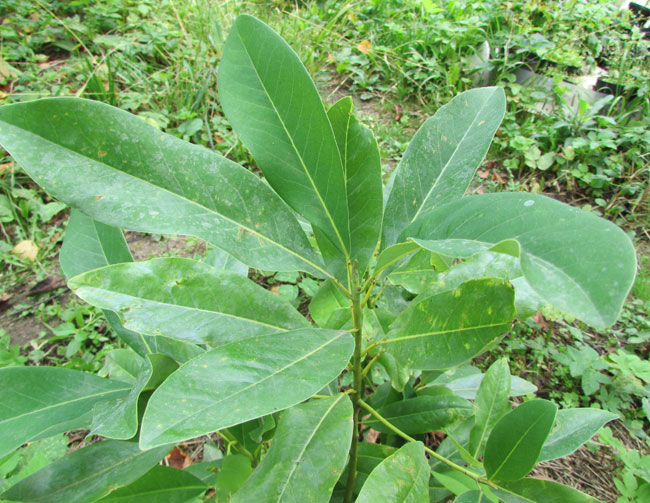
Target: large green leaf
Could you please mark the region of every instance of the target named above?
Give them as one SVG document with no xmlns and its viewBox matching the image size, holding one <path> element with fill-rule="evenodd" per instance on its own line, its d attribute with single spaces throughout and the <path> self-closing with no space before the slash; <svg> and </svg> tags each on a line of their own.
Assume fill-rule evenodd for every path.
<svg viewBox="0 0 650 503">
<path fill-rule="evenodd" d="M 360 123 L 353 114 L 353 101 L 349 96 L 340 100 L 329 109 L 327 114 L 333 129 L 341 157 L 346 183 L 351 248 L 350 255 L 351 262 L 358 261 L 359 272 L 363 274 L 378 244 L 382 220 L 383 199 L 382 194 L 382 171 L 377 143 L 371 131 Z"/>
<path fill-rule="evenodd" d="M 391 327 L 385 346 L 399 361 L 412 369 L 445 369 L 470 359 L 478 354 L 508 329 L 515 315 L 513 289 L 503 280 L 490 278 L 467 281 L 455 289 L 432 295 L 418 296 L 397 319 Z"/>
<path fill-rule="evenodd" d="M 349 257 L 350 238 L 345 176 L 334 134 L 316 87 L 296 54 L 282 38 L 264 23 L 248 15 L 241 15 L 235 21 L 227 38 L 218 72 L 219 97 L 226 116 L 237 134 L 252 153 L 269 183 L 286 202 L 319 229 L 340 252 Z"/>
<path fill-rule="evenodd" d="M 77 503 L 87 503 L 96 501 L 115 489 L 129 484 L 143 475 L 162 459 L 169 450 L 168 446 L 141 452 L 136 442 L 105 441 L 77 450 L 50 464 L 23 480 L 0 495 L 0 499 L 25 503 L 52 503 L 56 502 Z"/>
<path fill-rule="evenodd" d="M 142 447 L 146 448 L 182 440 L 211 432 L 290 407 L 308 398 L 334 379 L 346 366 L 353 350 L 353 339 L 349 333 L 318 329 L 302 329 L 246 339 L 220 346 L 188 362 L 166 380 L 154 393 L 150 400 L 144 416 L 140 440 Z"/>
<path fill-rule="evenodd" d="M 395 244 L 402 230 L 427 211 L 453 199 L 460 198 L 465 192 L 476 170 L 486 154 L 495 133 L 505 113 L 505 94 L 501 88 L 489 87 L 466 91 L 438 110 L 435 115 L 426 121 L 412 139 L 398 167 L 384 213 L 382 246 L 386 247 Z"/>
<path fill-rule="evenodd" d="M 441 395 L 437 396 L 421 396 L 391 403 L 379 409 L 378 413 L 396 427 L 408 434 L 422 434 L 439 430 L 471 415 L 472 411 L 472 404 L 465 399 L 452 395 Z M 372 417 L 364 423 L 370 427 L 380 432 L 391 433 L 390 429 Z"/>
<path fill-rule="evenodd" d="M 380 501 L 384 503 L 428 503 L 430 469 L 424 453 L 424 445 L 420 442 L 410 442 L 380 463 L 369 475 L 358 496 L 356 503 L 375 503 Z"/>
<path fill-rule="evenodd" d="M 517 481 L 499 483 L 499 488 L 494 490 L 495 494 L 501 498 L 506 503 L 598 503 L 598 500 L 575 489 L 550 481 L 530 478 Z"/>
<path fill-rule="evenodd" d="M 6 454 L 24 443 L 74 429 L 90 426 L 91 420 L 90 412 L 95 405 L 101 402 L 126 396 L 129 392 L 130 386 L 120 382 L 100 378 L 94 375 L 67 369 L 48 367 L 11 367 L 0 369 L 0 403 L 4 404 L 0 411 L 0 457 Z"/>
<path fill-rule="evenodd" d="M 250 502 L 273 503 L 298 501 L 327 503 L 334 487 L 347 461 L 352 434 L 352 405 L 347 395 L 340 394 L 331 399 L 314 400 L 291 408 L 282 414 L 270 449 L 252 475 L 233 497 L 233 503 L 246 503 Z"/>
<path fill-rule="evenodd" d="M 536 399 L 522 404 L 500 419 L 494 427 L 488 439 L 483 462 L 487 475 L 491 479 L 509 481 L 521 479 L 531 471 L 538 458 L 543 445 L 553 425 L 557 411 L 557 406 L 552 402 L 546 400 Z"/>
<path fill-rule="evenodd" d="M 202 494 L 208 488 L 205 484 L 187 471 L 164 466 L 154 466 L 151 470 L 127 486 L 119 488 L 100 500 L 99 503 L 185 503 L 189 500 Z"/>
<path fill-rule="evenodd" d="M 511 380 L 507 359 L 501 358 L 491 365 L 481 383 L 474 403 L 475 415 L 475 424 L 470 436 L 470 443 L 472 447 L 472 453 L 476 458 L 487 436 L 499 419 L 512 409 L 509 400 Z"/>
<path fill-rule="evenodd" d="M 118 313 L 125 327 L 149 335 L 161 335 L 197 343 L 206 343 L 213 346 L 239 339 L 276 332 L 309 327 L 309 323 L 299 312 L 272 293 L 239 274 L 214 268 L 204 263 L 182 258 L 160 258 L 142 262 L 118 264 L 87 272 L 70 280 L 69 285 L 81 298 L 92 304 Z"/>
<path fill-rule="evenodd" d="M 603 425 L 617 418 L 617 415 L 604 410 L 592 408 L 571 409 L 559 410 L 556 419 L 556 424 L 546 440 L 539 457 L 538 462 L 550 460 L 569 455 L 594 436 Z"/>
<path fill-rule="evenodd" d="M 521 268 L 529 284 L 546 301 L 596 327 L 608 326 L 614 322 L 633 283 L 636 270 L 636 258 L 633 245 L 624 232 L 613 224 L 579 209 L 574 208 L 540 195 L 524 193 L 495 193 L 468 197 L 445 205 L 419 217 L 417 221 L 403 232 L 403 236 L 428 240 L 462 239 L 475 240 L 490 246 L 511 239 L 519 242 Z"/>
<path fill-rule="evenodd" d="M 454 378 L 440 383 L 436 380 L 429 382 L 424 389 L 429 386 L 437 386 L 442 385 L 450 389 L 457 395 L 467 399 L 474 400 L 478 392 L 480 386 L 485 376 L 483 373 L 476 373 L 471 375 Z M 537 391 L 537 387 L 531 383 L 516 376 L 511 376 L 510 383 L 510 397 L 520 396 L 530 394 Z"/>
<path fill-rule="evenodd" d="M 360 442 L 358 445 L 357 460 L 357 476 L 355 480 L 355 486 L 354 493 L 358 494 L 361 490 L 367 478 L 375 467 L 381 463 L 386 458 L 395 452 L 397 449 L 388 445 L 366 442 Z M 347 481 L 347 466 L 340 478 L 340 481 Z"/>
<path fill-rule="evenodd" d="M 108 224 L 145 232 L 192 235 L 213 243 L 252 267 L 275 270 L 301 270 L 317 273 L 322 268 L 296 218 L 279 197 L 259 177 L 216 153 L 160 132 L 138 117 L 99 102 L 70 98 L 53 98 L 3 106 L 0 110 L 0 143 L 37 182 L 56 197 L 96 219 Z"/>
</svg>

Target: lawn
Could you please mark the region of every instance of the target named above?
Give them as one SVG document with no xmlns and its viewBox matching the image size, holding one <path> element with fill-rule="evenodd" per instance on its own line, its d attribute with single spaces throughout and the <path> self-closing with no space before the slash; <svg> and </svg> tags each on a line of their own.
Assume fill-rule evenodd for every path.
<svg viewBox="0 0 650 503">
<path fill-rule="evenodd" d="M 528 382 L 512 400 L 516 405 L 542 398 L 565 408 L 599 408 L 618 416 L 571 456 L 540 463 L 531 475 L 572 486 L 604 502 L 650 501 L 650 146 L 650 15 L 638 7 L 620 8 L 617 2 L 577 0 L 568 1 L 284 0 L 101 0 L 5 0 L 0 9 L 0 107 L 47 97 L 76 97 L 99 101 L 129 112 L 162 132 L 216 152 L 261 176 L 259 166 L 227 121 L 217 88 L 217 70 L 231 26 L 239 14 L 252 14 L 269 25 L 291 45 L 311 75 L 326 106 L 351 95 L 358 120 L 375 134 L 381 158 L 381 178 L 387 184 L 419 126 L 462 91 L 493 85 L 506 91 L 505 116 L 467 194 L 486 194 L 506 191 L 542 194 L 613 222 L 625 231 L 638 253 L 638 276 L 615 324 L 599 331 L 557 307 L 545 305 L 512 323 L 512 328 L 489 351 L 462 366 L 434 377 L 416 372 L 399 395 L 405 400 L 431 382 L 455 392 L 506 357 L 512 374 Z M 0 148 L 0 368 L 28 366 L 57 367 L 114 377 L 124 373 L 121 360 L 130 343 L 114 329 L 101 308 L 86 303 L 69 291 L 58 259 L 72 209 L 43 190 L 8 153 Z M 128 230 L 124 238 L 136 262 L 155 257 L 186 257 L 243 274 L 320 326 L 340 329 L 322 314 L 323 278 L 304 272 L 278 272 L 250 268 L 198 238 L 180 235 L 148 234 Z M 224 502 L 243 484 L 251 469 L 238 466 L 242 453 L 259 463 L 275 428 L 259 419 L 259 452 L 248 452 L 248 433 L 234 428 L 181 443 L 163 460 L 165 465 L 180 468 L 196 465 L 192 473 L 212 487 L 206 494 Z M 38 442 L 0 458 L 0 492 L 73 449 L 100 439 L 79 428 Z M 379 287 L 395 310 L 426 290 L 452 265 L 462 265 L 463 260 L 434 263 L 438 254 L 423 250 L 398 266 Z M 464 429 L 458 424 L 415 437 L 431 449 L 447 450 Z M 460 483 L 441 476 L 430 488 L 431 497 L 452 501 Z M 387 373 L 369 372 L 373 386 L 392 394 Z M 381 431 L 383 442 L 392 449 L 405 443 L 399 437 Z M 351 389 L 351 371 L 340 378 L 340 390 Z M 368 428 L 365 442 L 375 442 L 380 432 Z M 216 467 L 216 483 L 211 479 L 204 462 Z M 430 278 L 419 271 L 425 262 Z"/>
</svg>

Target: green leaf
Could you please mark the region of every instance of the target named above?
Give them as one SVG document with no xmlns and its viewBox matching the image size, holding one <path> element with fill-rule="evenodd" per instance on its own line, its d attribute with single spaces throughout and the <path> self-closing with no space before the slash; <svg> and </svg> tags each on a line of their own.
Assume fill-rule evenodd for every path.
<svg viewBox="0 0 650 503">
<path fill-rule="evenodd" d="M 371 131 L 360 123 L 353 114 L 353 101 L 349 96 L 340 100 L 329 109 L 327 114 L 333 129 L 341 157 L 346 183 L 351 248 L 350 257 L 351 263 L 358 261 L 359 272 L 363 275 L 379 241 L 382 218 L 383 203 L 382 188 L 382 174 L 380 156 L 376 141 Z M 341 264 L 344 273 L 346 264 Z"/>
<path fill-rule="evenodd" d="M 217 478 L 216 487 L 216 501 L 219 503 L 230 503 L 232 500 L 232 495 L 236 493 L 245 482 L 251 474 L 252 470 L 250 459 L 243 455 L 239 454 L 233 454 L 227 456 L 222 460 L 221 469 Z"/>
<path fill-rule="evenodd" d="M 427 460 L 424 454 L 424 445 L 420 442 L 412 442 L 405 445 L 378 465 L 369 475 L 355 503 L 375 503 L 379 501 L 383 503 L 428 503 L 429 489 L 428 485 L 430 470 Z"/>
<path fill-rule="evenodd" d="M 141 452 L 136 443 L 116 441 L 103 441 L 75 451 L 52 463 L 23 480 L 0 495 L 2 499 L 24 503 L 48 502 L 85 503 L 92 502 L 100 499 L 116 488 L 127 485 L 141 477 L 163 458 L 169 450 L 168 446 Z"/>
<path fill-rule="evenodd" d="M 307 399 L 339 375 L 348 362 L 353 350 L 353 339 L 349 333 L 317 329 L 303 329 L 241 340 L 220 346 L 188 362 L 166 380 L 154 393 L 145 412 L 140 439 L 143 448 L 166 444 L 198 436 L 290 407 Z"/>
<path fill-rule="evenodd" d="M 470 416 L 472 412 L 472 404 L 466 400 L 453 395 L 442 395 L 440 396 L 421 396 L 391 403 L 379 409 L 378 413 L 396 427 L 408 434 L 422 434 L 440 430 L 447 426 Z M 372 417 L 364 423 L 369 427 L 383 433 L 392 433 L 389 429 L 377 420 Z"/>
<path fill-rule="evenodd" d="M 469 491 L 464 493 L 460 495 L 455 499 L 454 499 L 453 503 L 487 503 L 489 500 L 483 496 L 482 492 L 478 490 Z"/>
<path fill-rule="evenodd" d="M 401 363 L 412 369 L 445 369 L 466 361 L 480 353 L 510 327 L 510 323 L 515 316 L 514 303 L 514 290 L 503 280 L 491 278 L 484 278 L 465 282 L 456 289 L 432 295 L 424 295 L 416 298 L 392 325 L 385 346 Z"/>
<path fill-rule="evenodd" d="M 506 503 L 598 503 L 598 500 L 575 489 L 550 481 L 530 478 L 517 481 L 499 483 L 499 488 L 494 490 L 495 494 L 501 498 Z"/>
<path fill-rule="evenodd" d="M 91 421 L 90 412 L 97 403 L 127 395 L 130 387 L 121 382 L 113 381 L 78 371 L 49 367 L 11 367 L 0 369 L 0 402 L 6 405 L 0 409 L 0 457 L 23 444 L 31 441 L 78 428 L 87 427 Z"/>
<path fill-rule="evenodd" d="M 94 406 L 92 413 L 91 434 L 97 434 L 108 438 L 125 440 L 131 438 L 136 434 L 138 425 L 138 400 L 145 389 L 154 389 L 170 374 L 179 366 L 167 355 L 157 354 L 148 354 L 146 358 L 140 357 L 132 351 L 131 356 L 135 360 L 134 364 L 135 378 L 129 393 L 123 396 L 101 401 Z"/>
<path fill-rule="evenodd" d="M 397 169 L 391 192 L 388 198 L 384 214 L 382 246 L 386 247 L 398 242 L 398 237 L 407 226 L 431 209 L 463 196 L 476 170 L 485 156 L 495 133 L 505 113 L 505 94 L 501 88 L 489 87 L 470 90 L 460 94 L 438 110 L 435 115 L 427 120 L 412 139 Z"/>
<path fill-rule="evenodd" d="M 235 20 L 225 44 L 218 72 L 219 97 L 226 116 L 234 130 L 253 155 L 268 182 L 295 211 L 302 215 L 324 234 L 331 244 L 347 257 L 350 251 L 350 238 L 345 176 L 334 134 L 318 92 L 307 71 L 295 53 L 283 39 L 264 23 L 248 15 L 241 15 Z"/>
<path fill-rule="evenodd" d="M 543 445 L 551 430 L 557 411 L 557 406 L 552 402 L 546 400 L 536 399 L 522 404 L 500 419 L 494 427 L 488 439 L 483 462 L 487 476 L 491 479 L 510 481 L 520 479 L 530 472 L 537 461 Z"/>
<path fill-rule="evenodd" d="M 267 270 L 302 270 L 314 273 L 324 272 L 296 218 L 279 197 L 255 174 L 213 152 L 162 133 L 140 118 L 100 102 L 69 98 L 53 98 L 13 104 L 0 109 L 0 142 L 35 181 L 58 199 L 107 224 L 144 232 L 190 235 L 203 239 L 225 250 L 249 266 Z"/>
<path fill-rule="evenodd" d="M 190 499 L 201 495 L 208 488 L 203 482 L 186 471 L 164 466 L 154 466 L 151 470 L 138 479 L 127 486 L 118 489 L 98 501 L 102 503 L 185 503 Z"/>
<path fill-rule="evenodd" d="M 328 321 L 334 312 L 342 308 L 349 309 L 349 301 L 345 295 L 336 287 L 334 283 L 328 280 L 322 284 L 320 288 L 309 304 L 309 311 L 312 318 L 318 326 L 325 327 Z"/>
<path fill-rule="evenodd" d="M 499 419 L 512 409 L 509 400 L 511 379 L 507 359 L 501 358 L 491 365 L 481 383 L 474 403 L 475 417 L 475 425 L 471 432 L 470 439 L 473 455 L 477 457 L 487 436 Z"/>
<path fill-rule="evenodd" d="M 452 470 L 444 472 L 438 472 L 434 471 L 432 472 L 435 478 L 447 489 L 456 495 L 460 495 L 476 488 L 478 483 L 470 477 L 460 472 Z"/>
<path fill-rule="evenodd" d="M 614 322 L 632 285 L 636 270 L 636 258 L 633 245 L 625 233 L 613 224 L 586 212 L 537 194 L 517 193 L 495 193 L 468 197 L 445 205 L 423 215 L 403 233 L 404 237 L 429 240 L 466 239 L 494 245 L 508 239 L 517 239 L 521 248 L 521 268 L 528 283 L 544 300 L 598 328 L 610 325 Z"/>
<path fill-rule="evenodd" d="M 142 262 L 118 264 L 91 271 L 71 279 L 69 285 L 81 298 L 92 304 L 117 312 L 126 328 L 150 335 L 160 335 L 213 346 L 258 335 L 309 327 L 309 322 L 296 310 L 273 294 L 248 279 L 234 273 L 216 269 L 204 263 L 182 258 L 160 258 Z"/>
<path fill-rule="evenodd" d="M 334 486 L 347 462 L 352 433 L 352 418 L 353 410 L 351 402 L 347 395 L 340 394 L 331 399 L 314 400 L 288 409 L 280 417 L 279 424 L 270 449 L 252 475 L 233 497 L 233 503 L 243 503 L 254 502 L 264 503 L 296 501 L 328 503 Z"/>
<path fill-rule="evenodd" d="M 478 392 L 480 386 L 485 376 L 482 372 L 452 380 L 442 384 L 458 395 L 467 399 L 474 400 Z M 537 391 L 537 387 L 529 382 L 516 376 L 510 376 L 510 397 L 522 396 L 533 393 Z M 432 381 L 429 385 L 436 385 L 437 381 Z"/>
<path fill-rule="evenodd" d="M 129 262 L 133 260 L 125 239 L 120 229 L 106 225 L 87 216 L 78 210 L 72 209 L 70 215 L 59 257 L 62 270 L 68 279 L 84 272 L 115 263 Z M 155 339 L 142 336 L 123 327 L 115 314 L 105 311 L 105 315 L 109 324 L 120 338 L 142 356 L 150 352 L 151 348 L 155 343 Z"/>
<path fill-rule="evenodd" d="M 556 419 L 556 424 L 547 439 L 542 449 L 538 462 L 548 461 L 569 455 L 594 436 L 603 425 L 610 421 L 617 419 L 617 415 L 604 410 L 592 408 L 578 408 L 572 409 L 559 410 Z"/>
<path fill-rule="evenodd" d="M 418 244 L 411 241 L 406 242 L 393 245 L 385 249 L 378 255 L 375 267 L 375 273 L 377 274 L 387 269 L 396 264 L 405 257 L 421 249 L 421 248 Z"/>
</svg>

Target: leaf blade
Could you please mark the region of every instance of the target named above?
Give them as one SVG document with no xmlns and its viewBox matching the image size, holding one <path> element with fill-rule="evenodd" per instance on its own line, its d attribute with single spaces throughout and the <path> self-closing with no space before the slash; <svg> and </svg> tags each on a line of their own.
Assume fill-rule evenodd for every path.
<svg viewBox="0 0 650 503">
<path fill-rule="evenodd" d="M 166 380 L 153 394 L 144 416 L 140 440 L 142 447 L 151 447 L 189 438 L 227 427 L 292 406 L 310 397 L 336 377 L 346 365 L 352 353 L 353 341 L 350 333 L 316 329 L 303 329 L 251 338 L 223 345 L 188 362 Z M 182 409 L 169 414 L 180 400 L 183 405 Z"/>
<path fill-rule="evenodd" d="M 315 400 L 290 408 L 282 414 L 270 449 L 252 475 L 233 497 L 233 503 L 243 503 L 256 500 L 261 503 L 277 503 L 285 501 L 305 501 L 327 503 L 335 484 L 339 477 L 347 460 L 347 455 L 352 436 L 352 403 L 346 395 L 341 394 L 331 399 Z"/>
<path fill-rule="evenodd" d="M 253 173 L 215 153 L 160 132 L 141 119 L 119 109 L 94 101 L 70 98 L 51 98 L 6 106 L 0 112 L 0 142 L 25 169 L 33 179 L 60 200 L 107 224 L 144 232 L 191 235 L 213 243 L 254 268 L 280 270 L 303 270 L 317 274 L 325 272 L 294 216 L 281 199 Z M 85 191 L 77 190 L 80 178 L 85 181 Z M 147 165 L 141 161 L 145 158 L 152 160 Z"/>
</svg>

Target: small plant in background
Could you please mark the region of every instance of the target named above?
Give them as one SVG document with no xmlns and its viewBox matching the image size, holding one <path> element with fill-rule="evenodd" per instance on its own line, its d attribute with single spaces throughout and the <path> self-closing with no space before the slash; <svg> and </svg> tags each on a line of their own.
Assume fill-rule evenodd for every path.
<svg viewBox="0 0 650 503">
<path fill-rule="evenodd" d="M 0 369 L 2 403 L 12 404 L 0 413 L 0 456 L 12 455 L 21 445 L 79 427 L 109 439 L 72 452 L 11 486 L 0 497 L 10 501 L 114 501 L 143 494 L 155 487 L 183 502 L 213 487 L 220 499 L 236 501 L 442 501 L 457 496 L 456 501 L 594 501 L 588 495 L 554 482 L 526 477 L 537 463 L 569 455 L 615 416 L 607 411 L 584 408 L 558 410 L 554 402 L 531 398 L 513 409 L 509 397 L 526 394 L 532 387 L 511 375 L 507 360 L 499 359 L 482 374 L 470 369 L 462 388 L 451 376 L 470 360 L 496 345 L 516 317 L 525 318 L 547 303 L 598 328 L 614 324 L 636 273 L 635 251 L 629 239 L 616 225 L 535 193 L 500 193 L 463 197 L 505 113 L 504 91 L 491 87 L 460 93 L 416 132 L 383 195 L 379 154 L 373 134 L 355 118 L 351 99 L 345 97 L 326 110 L 307 71 L 291 48 L 267 26 L 251 16 L 239 16 L 226 41 L 218 74 L 221 104 L 232 128 L 252 154 L 266 181 L 221 155 L 160 132 L 141 119 L 102 103 L 69 98 L 40 100 L 0 107 L 0 142 L 41 186 L 73 208 L 61 255 L 61 265 L 76 295 L 101 309 L 127 348 L 110 352 L 101 378 L 87 372 L 43 367 Z M 222 250 L 203 262 L 169 257 L 134 263 L 119 226 L 145 232 L 192 235 Z M 228 445 L 227 456 L 182 470 L 156 466 L 175 444 L 216 431 Z M 277 296 L 247 278 L 247 267 L 276 272 Z M 309 308 L 315 327 L 295 309 L 299 291 L 312 298 Z M 439 446 L 429 442 L 434 431 L 445 435 Z"/>
</svg>

